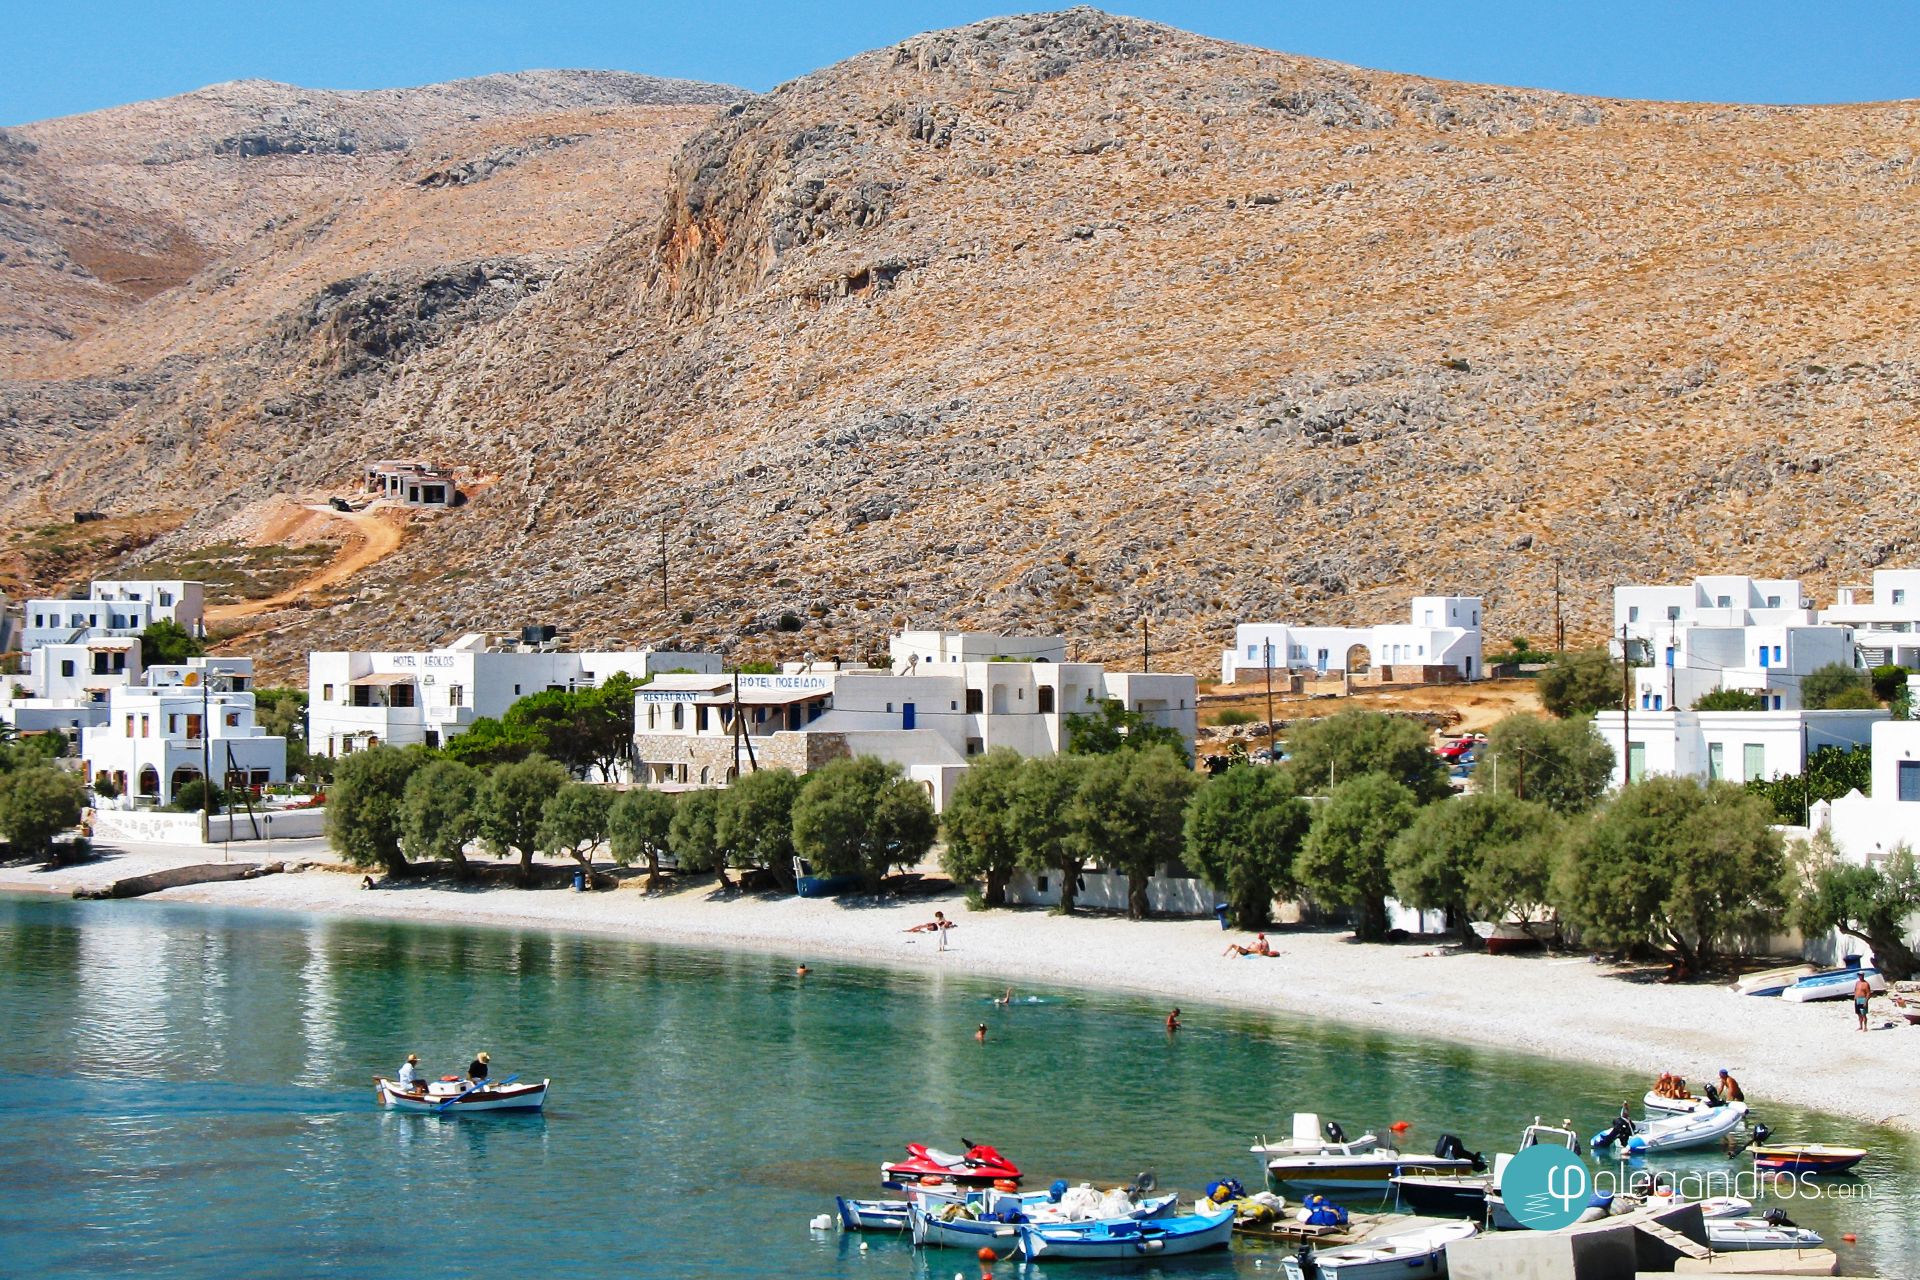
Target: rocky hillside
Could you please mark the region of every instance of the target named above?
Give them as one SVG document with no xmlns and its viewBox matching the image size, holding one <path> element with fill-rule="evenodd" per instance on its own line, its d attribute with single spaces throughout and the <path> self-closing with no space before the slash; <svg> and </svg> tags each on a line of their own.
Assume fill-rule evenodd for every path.
<svg viewBox="0 0 1920 1280">
<path fill-rule="evenodd" d="M 726 103 L 739 95 L 726 87 L 612 72 L 538 71 L 398 90 L 330 92 L 258 80 L 230 82 L 171 98 L 0 130 L 0 317 L 0 369 L 26 355 L 56 352 L 111 325 L 140 302 L 177 285 L 275 225 L 309 212 L 451 128 L 598 108 Z"/>
<path fill-rule="evenodd" d="M 1137 653 L 1137 617 L 1152 616 L 1157 647 L 1204 673 L 1237 618 L 1394 615 L 1416 590 L 1477 591 L 1498 634 L 1548 634 L 1553 561 L 1560 560 L 1574 633 L 1596 633 L 1614 582 L 1713 570 L 1803 574 L 1820 590 L 1882 562 L 1920 562 L 1911 523 L 1887 499 L 1916 460 L 1914 143 L 1920 104 L 1777 108 L 1646 104 L 1421 80 L 1270 53 L 1079 8 L 931 34 L 867 54 L 729 108 L 679 150 L 660 206 L 640 206 L 590 259 L 537 287 L 512 277 L 353 280 L 276 316 L 255 340 L 307 353 L 315 393 L 359 377 L 361 390 L 294 429 L 257 388 L 236 402 L 210 365 L 195 396 L 138 406 L 96 430 L 140 434 L 138 468 L 83 463 L 96 432 L 74 433 L 12 502 L 94 493 L 117 507 L 183 503 L 210 476 L 209 507 L 172 537 L 190 541 L 275 486 L 326 483 L 395 443 L 500 475 L 464 513 L 421 531 L 331 609 L 277 620 L 270 653 L 334 644 L 419 642 L 533 618 L 571 625 L 581 642 L 676 638 L 758 652 L 846 652 L 896 624 L 1065 630 L 1089 658 Z M 356 363 L 367 335 L 430 297 L 448 298 L 449 334 Z M 666 522 L 671 601 L 658 602 L 657 539 Z"/>
</svg>

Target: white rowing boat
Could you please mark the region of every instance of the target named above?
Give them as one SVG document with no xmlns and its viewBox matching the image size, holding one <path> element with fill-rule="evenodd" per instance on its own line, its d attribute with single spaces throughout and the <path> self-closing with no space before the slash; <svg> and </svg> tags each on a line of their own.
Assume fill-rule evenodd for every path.
<svg viewBox="0 0 1920 1280">
<path fill-rule="evenodd" d="M 431 1082 L 423 1088 L 407 1090 L 395 1082 L 376 1077 L 376 1092 L 381 1105 L 388 1109 L 418 1113 L 451 1115 L 495 1111 L 541 1111 L 551 1082 L 543 1079 L 537 1083 L 508 1083 L 471 1088 L 461 1082 Z"/>
</svg>

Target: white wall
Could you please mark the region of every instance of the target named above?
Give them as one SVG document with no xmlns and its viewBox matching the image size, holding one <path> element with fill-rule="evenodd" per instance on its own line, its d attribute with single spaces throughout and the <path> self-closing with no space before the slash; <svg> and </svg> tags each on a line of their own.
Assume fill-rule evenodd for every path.
<svg viewBox="0 0 1920 1280">
<path fill-rule="evenodd" d="M 1149 879 L 1148 894 L 1150 911 L 1160 915 L 1203 918 L 1212 916 L 1215 903 L 1225 900 L 1206 881 L 1196 878 L 1154 876 Z M 1088 871 L 1081 875 L 1081 887 L 1075 898 L 1076 906 L 1094 910 L 1125 912 L 1128 907 L 1128 878 L 1123 874 Z M 1058 874 L 1046 876 L 1046 887 L 1042 889 L 1033 873 L 1022 870 L 1014 873 L 1008 884 L 1008 899 L 1013 905 L 1057 906 L 1060 900 L 1060 887 Z"/>
<path fill-rule="evenodd" d="M 1647 775 L 1710 776 L 1714 745 L 1719 745 L 1724 779 L 1734 783 L 1800 773 L 1804 765 L 1803 742 L 1808 752 L 1823 746 L 1861 747 L 1868 743 L 1874 725 L 1887 720 L 1887 711 L 1645 712 L 1635 709 L 1628 718 L 1634 742 L 1645 745 L 1644 765 Z M 1617 712 L 1601 712 L 1594 717 L 1595 728 L 1614 754 L 1613 786 L 1623 784 L 1625 763 L 1622 751 L 1622 715 Z M 1758 766 L 1748 765 L 1748 746 L 1758 747 Z"/>
</svg>

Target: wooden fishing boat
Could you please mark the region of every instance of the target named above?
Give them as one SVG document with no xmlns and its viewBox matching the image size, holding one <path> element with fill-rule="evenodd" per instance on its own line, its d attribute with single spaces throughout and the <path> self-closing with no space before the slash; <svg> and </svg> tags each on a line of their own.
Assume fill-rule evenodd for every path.
<svg viewBox="0 0 1920 1280">
<path fill-rule="evenodd" d="M 537 1083 L 517 1083 L 512 1080 L 473 1088 L 462 1082 L 431 1082 L 421 1089 L 407 1090 L 383 1077 L 376 1077 L 376 1094 L 382 1106 L 393 1110 L 429 1114 L 453 1115 L 500 1111 L 542 1111 L 551 1081 L 543 1079 Z"/>
<path fill-rule="evenodd" d="M 1801 978 L 1779 994 L 1782 1000 L 1799 1003 L 1852 997 L 1857 980 L 1865 977 L 1873 994 L 1885 993 L 1886 985 L 1884 977 L 1874 968 L 1848 967 L 1820 972 Z"/>
<path fill-rule="evenodd" d="M 1757 1170 L 1794 1174 L 1841 1174 L 1849 1172 L 1867 1156 L 1865 1149 L 1813 1143 L 1799 1144 L 1758 1144 L 1750 1147 Z"/>
<path fill-rule="evenodd" d="M 1803 978 L 1813 975 L 1816 971 L 1812 964 L 1798 964 L 1744 975 L 1729 986 L 1734 993 L 1745 996 L 1764 997 L 1776 997 Z"/>
<path fill-rule="evenodd" d="M 1448 1244 L 1475 1236 L 1479 1228 L 1472 1222 L 1461 1221 L 1428 1226 L 1384 1236 L 1361 1243 L 1310 1253 L 1311 1272 L 1297 1255 L 1284 1258 L 1281 1264 L 1287 1280 L 1303 1280 L 1310 1276 L 1323 1280 L 1382 1280 L 1385 1276 L 1408 1280 L 1427 1280 L 1448 1275 L 1445 1253 Z"/>
<path fill-rule="evenodd" d="M 960 1204 L 916 1197 L 907 1205 L 908 1220 L 914 1244 L 924 1247 L 953 1247 L 975 1250 L 983 1246 L 1005 1248 L 1012 1245 L 1022 1230 L 1030 1226 L 1084 1227 L 1100 1223 L 1155 1221 L 1172 1216 L 1177 1207 L 1177 1195 L 1165 1194 L 1138 1201 L 1130 1213 L 1116 1217 L 1075 1221 L 1051 1209 L 1043 1194 L 1037 1198 L 1007 1196 Z"/>
<path fill-rule="evenodd" d="M 1234 1216 L 1232 1208 L 1222 1207 L 1175 1217 L 1146 1220 L 1103 1220 L 1082 1224 L 1032 1224 L 1018 1227 L 1018 1245 L 1025 1261 L 1110 1260 L 1171 1257 L 1226 1247 L 1230 1244 Z"/>
</svg>

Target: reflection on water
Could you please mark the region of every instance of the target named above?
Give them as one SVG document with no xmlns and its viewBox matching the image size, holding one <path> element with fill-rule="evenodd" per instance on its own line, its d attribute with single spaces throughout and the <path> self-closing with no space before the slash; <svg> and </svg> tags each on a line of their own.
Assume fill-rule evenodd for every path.
<svg viewBox="0 0 1920 1280">
<path fill-rule="evenodd" d="M 1042 991 L 1046 1005 L 993 1006 L 994 986 L 966 978 L 860 970 L 812 958 L 710 954 L 540 933 L 320 921 L 165 904 L 0 899 L 0 1099 L 0 1230 L 6 1275 L 175 1277 L 564 1275 L 581 1280 L 760 1276 L 940 1280 L 974 1266 L 956 1252 L 916 1255 L 903 1241 L 807 1231 L 835 1193 L 873 1194 L 878 1165 L 910 1139 L 993 1142 L 1036 1175 L 1122 1181 L 1147 1168 L 1188 1193 L 1221 1174 L 1254 1177 L 1253 1135 L 1283 1133 L 1296 1106 L 1358 1127 L 1409 1121 L 1408 1147 L 1426 1151 L 1447 1130 L 1487 1153 L 1508 1147 L 1536 1113 L 1589 1132 L 1645 1085 L 1610 1072 L 1187 1004 L 1187 1029 L 1175 1040 L 1160 1029 L 1165 1009 L 1122 997 Z M 1829 1233 L 1857 1232 L 1853 1263 L 1904 1276 L 1919 1248 L 1914 1144 L 1889 1132 L 1766 1106 L 1755 1108 L 1782 1136 L 1863 1142 L 1875 1151 L 1857 1183 L 1872 1199 L 1788 1204 L 1795 1219 Z M 415 1050 L 431 1074 L 458 1073 L 479 1049 L 492 1052 L 496 1075 L 552 1076 L 555 1090 L 546 1116 L 424 1117 L 378 1111 L 370 1082 Z M 1279 1253 L 1246 1248 L 1128 1272 L 1199 1280 L 1274 1275 Z M 1654 1168 L 1725 1171 L 1728 1161 L 1715 1153 L 1657 1159 Z M 1056 1263 L 1024 1277 L 1090 1275 Z"/>
</svg>

